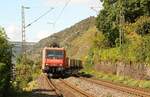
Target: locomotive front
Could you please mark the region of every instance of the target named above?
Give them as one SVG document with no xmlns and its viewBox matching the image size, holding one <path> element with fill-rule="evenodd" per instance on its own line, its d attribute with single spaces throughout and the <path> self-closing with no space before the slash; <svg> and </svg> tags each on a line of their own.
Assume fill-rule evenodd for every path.
<svg viewBox="0 0 150 97">
<path fill-rule="evenodd" d="M 42 68 L 43 72 L 54 74 L 55 73 L 60 73 L 64 71 L 67 66 L 66 57 L 66 53 L 64 48 L 50 48 L 46 47 L 45 49 L 44 47 L 43 53 Z"/>
</svg>

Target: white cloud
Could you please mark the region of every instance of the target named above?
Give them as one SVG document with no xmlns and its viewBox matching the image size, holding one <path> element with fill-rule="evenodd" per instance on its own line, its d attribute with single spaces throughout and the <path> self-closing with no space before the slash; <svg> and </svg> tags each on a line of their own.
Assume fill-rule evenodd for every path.
<svg viewBox="0 0 150 97">
<path fill-rule="evenodd" d="M 10 24 L 12 25 L 9 25 L 5 27 L 6 33 L 10 41 L 21 41 L 21 32 L 19 27 L 14 24 Z"/>
</svg>

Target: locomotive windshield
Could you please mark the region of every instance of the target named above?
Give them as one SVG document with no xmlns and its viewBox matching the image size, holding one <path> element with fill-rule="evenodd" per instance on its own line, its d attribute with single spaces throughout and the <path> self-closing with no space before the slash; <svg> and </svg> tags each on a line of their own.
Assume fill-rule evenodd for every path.
<svg viewBox="0 0 150 97">
<path fill-rule="evenodd" d="M 63 58 L 64 54 L 64 51 L 58 50 L 47 50 L 46 53 L 46 57 L 49 58 Z"/>
</svg>

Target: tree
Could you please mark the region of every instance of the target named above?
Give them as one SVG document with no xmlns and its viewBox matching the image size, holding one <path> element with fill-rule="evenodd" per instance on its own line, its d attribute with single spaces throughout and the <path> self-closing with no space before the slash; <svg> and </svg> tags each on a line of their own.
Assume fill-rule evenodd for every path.
<svg viewBox="0 0 150 97">
<path fill-rule="evenodd" d="M 124 22 L 132 23 L 136 22 L 137 19 L 142 16 L 150 16 L 150 0 L 102 0 L 103 4 L 103 8 L 104 7 L 100 12 L 97 18 L 97 24 L 96 22 L 97 27 L 105 36 L 108 41 L 109 46 L 111 47 L 115 46 L 115 42 L 119 37 L 119 30 L 121 26 L 122 28 L 123 23 L 119 21 L 122 20 L 122 16 L 124 18 Z M 149 23 L 147 27 L 146 25 L 146 28 L 149 28 Z"/>
<path fill-rule="evenodd" d="M 3 94 L 5 91 L 6 86 L 7 82 L 7 74 L 8 76 L 7 72 L 7 68 L 5 64 L 4 63 L 0 63 L 0 97 L 4 95 Z M 2 94 L 1 95 L 1 93 L 2 93 Z"/>
<path fill-rule="evenodd" d="M 138 19 L 137 20 L 133 25 L 135 26 L 135 32 L 141 35 L 145 35 L 150 34 L 150 17 L 146 16 L 142 16 Z"/>
<path fill-rule="evenodd" d="M 150 60 L 150 51 L 149 53 L 150 49 L 150 36 L 144 36 L 141 43 L 139 45 L 136 49 L 135 52 L 136 59 L 140 62 L 148 62 L 149 64 Z"/>
<path fill-rule="evenodd" d="M 7 36 L 6 36 L 4 28 L 1 28 L 0 26 L 0 96 L 4 96 L 3 97 L 7 96 L 10 86 L 10 82 L 11 66 L 11 59 L 12 55 L 11 46 L 8 41 L 7 38 Z"/>
</svg>

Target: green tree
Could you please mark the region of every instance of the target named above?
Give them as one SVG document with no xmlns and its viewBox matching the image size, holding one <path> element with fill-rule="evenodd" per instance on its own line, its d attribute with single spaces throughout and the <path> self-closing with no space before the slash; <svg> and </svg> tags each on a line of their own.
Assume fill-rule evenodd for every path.
<svg viewBox="0 0 150 97">
<path fill-rule="evenodd" d="M 92 68 L 93 65 L 94 67 L 94 54 L 93 49 L 89 49 L 91 50 L 89 51 L 87 56 L 86 57 L 85 63 L 86 65 L 85 64 L 86 68 Z"/>
<path fill-rule="evenodd" d="M 35 73 L 36 72 L 35 69 L 37 69 L 34 64 L 35 64 L 33 61 L 26 56 L 20 55 L 22 56 L 18 56 L 17 60 L 16 69 L 16 77 L 15 81 L 17 85 L 16 86 L 17 90 L 19 90 L 19 91 L 25 88 L 29 82 L 33 80 L 33 76 Z"/>
<path fill-rule="evenodd" d="M 0 26 L 0 96 L 4 96 L 3 97 L 7 96 L 10 86 L 10 82 L 11 66 L 11 59 L 12 55 L 11 46 L 8 41 L 7 38 L 7 36 L 6 36 L 4 28 L 1 28 Z"/>
<path fill-rule="evenodd" d="M 103 4 L 103 8 L 104 7 L 100 12 L 97 18 L 97 24 L 96 22 L 97 27 L 105 36 L 107 40 L 110 47 L 111 47 L 115 46 L 115 42 L 119 37 L 119 30 L 121 26 L 122 28 L 123 22 L 122 24 L 121 20 L 124 19 L 124 23 L 126 22 L 130 23 L 134 23 L 139 17 L 144 16 L 150 16 L 150 0 L 102 0 Z M 149 23 L 147 27 L 146 25 L 147 29 L 149 27 Z"/>
<path fill-rule="evenodd" d="M 144 36 L 141 43 L 140 42 L 139 46 L 135 51 L 135 55 L 137 60 L 141 62 L 148 62 L 149 64 L 150 60 L 150 51 L 149 53 L 150 49 L 150 36 Z"/>
<path fill-rule="evenodd" d="M 135 32 L 141 35 L 145 35 L 150 34 L 150 17 L 146 16 L 143 16 L 141 17 L 132 25 L 135 26 Z"/>
</svg>

